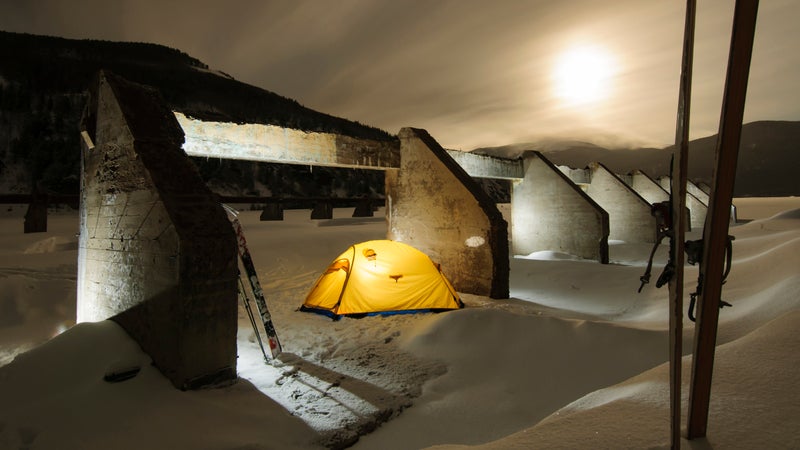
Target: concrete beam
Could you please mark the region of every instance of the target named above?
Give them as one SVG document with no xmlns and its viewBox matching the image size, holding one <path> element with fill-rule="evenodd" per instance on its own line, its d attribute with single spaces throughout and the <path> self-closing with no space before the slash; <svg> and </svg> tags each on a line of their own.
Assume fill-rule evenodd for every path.
<svg viewBox="0 0 800 450">
<path fill-rule="evenodd" d="M 609 239 L 626 241 L 632 243 L 640 242 L 649 243 L 655 242 L 657 232 L 655 219 L 651 214 L 650 203 L 646 200 L 601 163 L 593 163 L 588 166 L 591 174 L 591 182 L 588 187 L 588 194 L 593 199 L 609 214 Z"/>
<path fill-rule="evenodd" d="M 270 125 L 202 121 L 187 117 L 179 112 L 173 112 L 186 137 L 182 149 L 190 156 L 270 162 L 279 163 L 369 169 L 379 169 L 398 168 L 400 164 L 399 147 L 397 141 L 378 141 L 354 138 L 338 134 L 307 132 Z"/>
<path fill-rule="evenodd" d="M 487 178 L 517 180 L 523 179 L 524 175 L 523 165 L 521 159 L 512 160 L 488 156 L 453 150 L 447 150 L 448 155 L 460 165 L 470 176 L 478 178 Z"/>
<path fill-rule="evenodd" d="M 605 264 L 608 260 L 609 215 L 578 186 L 539 152 L 526 152 L 523 159 L 525 175 L 522 181 L 514 184 L 511 199 L 512 246 L 514 254 L 526 255 L 538 251 L 548 250 L 562 252 L 588 259 L 593 259 Z"/>
<path fill-rule="evenodd" d="M 508 231 L 506 222 L 494 203 L 475 181 L 448 154 L 425 130 L 405 128 L 399 132 L 401 160 L 400 170 L 386 171 L 387 220 L 388 224 L 387 238 L 407 243 L 428 254 L 442 269 L 458 291 L 497 298 L 507 298 L 509 286 Z"/>
<path fill-rule="evenodd" d="M 248 160 L 286 164 L 296 164 L 384 170 L 400 168 L 399 145 L 397 141 L 378 141 L 354 138 L 338 134 L 309 132 L 269 125 L 203 121 L 188 117 L 179 112 L 173 112 L 185 135 L 183 150 L 190 156 Z M 451 150 L 446 151 L 471 176 L 481 178 L 522 179 L 522 164 L 520 160 L 511 160 Z"/>
<path fill-rule="evenodd" d="M 79 322 L 111 319 L 119 323 L 152 358 L 154 363 L 175 386 L 182 389 L 194 388 L 236 378 L 237 288 L 237 261 L 235 236 L 225 214 L 180 147 L 183 140 L 181 128 L 157 92 L 108 73 L 101 72 L 82 122 L 83 140 L 78 267 L 77 318 Z"/>
</svg>

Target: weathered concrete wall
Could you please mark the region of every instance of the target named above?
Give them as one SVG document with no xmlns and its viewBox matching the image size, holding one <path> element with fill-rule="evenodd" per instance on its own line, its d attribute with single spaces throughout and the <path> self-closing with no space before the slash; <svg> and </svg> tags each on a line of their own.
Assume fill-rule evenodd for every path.
<svg viewBox="0 0 800 450">
<path fill-rule="evenodd" d="M 602 164 L 593 162 L 589 167 L 591 174 L 591 182 L 588 188 L 588 194 L 609 214 L 609 239 L 631 242 L 642 242 L 651 243 L 655 242 L 657 232 L 655 219 L 651 214 L 650 204 Z"/>
<path fill-rule="evenodd" d="M 458 291 L 497 298 L 508 298 L 509 264 L 507 224 L 492 200 L 425 130 L 405 128 L 399 132 L 401 160 L 400 169 L 386 172 L 387 221 L 388 225 L 387 238 L 407 243 L 428 254 L 442 269 Z"/>
<path fill-rule="evenodd" d="M 237 285 L 236 241 L 227 217 L 180 148 L 183 138 L 180 127 L 157 93 L 110 74 L 101 74 L 83 123 L 84 131 L 95 147 L 84 146 L 83 158 L 78 273 L 78 321 L 115 320 L 132 336 L 152 358 L 155 365 L 179 388 L 192 388 L 236 377 Z"/>
<path fill-rule="evenodd" d="M 522 181 L 514 184 L 511 198 L 512 202 L 511 215 L 513 253 L 526 255 L 533 252 L 547 250 L 563 252 L 608 264 L 609 216 L 604 210 L 558 168 L 551 163 L 539 152 L 526 152 L 523 159 L 525 176 Z"/>
</svg>

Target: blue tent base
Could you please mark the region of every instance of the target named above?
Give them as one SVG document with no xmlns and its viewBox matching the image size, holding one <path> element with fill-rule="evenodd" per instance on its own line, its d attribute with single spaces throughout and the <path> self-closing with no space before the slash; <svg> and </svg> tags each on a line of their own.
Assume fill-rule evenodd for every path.
<svg viewBox="0 0 800 450">
<path fill-rule="evenodd" d="M 342 314 L 344 315 L 337 314 L 329 310 L 324 309 L 301 306 L 298 311 L 319 314 L 330 318 L 335 321 L 337 321 L 344 317 L 360 319 L 369 316 L 386 316 L 412 314 L 429 313 L 438 313 L 448 311 L 452 311 L 455 309 L 444 308 L 446 309 L 437 308 L 391 311 L 384 311 L 364 313 Z M 463 303 L 461 303 L 459 307 L 463 308 Z"/>
</svg>

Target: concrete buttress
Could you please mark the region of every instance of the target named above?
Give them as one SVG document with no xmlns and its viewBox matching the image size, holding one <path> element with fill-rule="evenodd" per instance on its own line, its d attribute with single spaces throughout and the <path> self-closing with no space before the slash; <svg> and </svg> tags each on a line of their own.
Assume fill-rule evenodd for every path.
<svg viewBox="0 0 800 450">
<path fill-rule="evenodd" d="M 155 365 L 177 388 L 190 389 L 234 379 L 236 375 L 237 289 L 237 260 L 235 236 L 224 212 L 181 149 L 184 135 L 174 116 L 156 91 L 127 81 L 110 73 L 101 72 L 92 92 L 82 123 L 83 139 L 77 305 L 79 322 L 111 319 L 120 324 L 152 358 Z"/>
<path fill-rule="evenodd" d="M 387 238 L 409 244 L 428 254 L 442 269 L 458 291 L 497 298 L 507 298 L 509 291 L 509 246 L 507 224 L 494 202 L 466 172 L 424 129 L 403 128 L 400 132 L 400 169 L 386 171 Z"/>
<path fill-rule="evenodd" d="M 591 174 L 591 182 L 588 187 L 588 195 L 599 204 L 609 214 L 609 239 L 625 241 L 631 243 L 655 243 L 657 233 L 655 217 L 651 213 L 650 203 L 601 163 L 593 163 L 588 166 Z"/>
<path fill-rule="evenodd" d="M 527 255 L 537 251 L 552 250 L 599 261 L 604 264 L 608 263 L 609 257 L 608 241 L 609 229 L 609 218 L 607 213 L 579 187 L 539 152 L 529 151 L 523 155 L 524 178 L 518 182 L 514 183 L 511 197 L 512 248 L 514 254 Z"/>
</svg>

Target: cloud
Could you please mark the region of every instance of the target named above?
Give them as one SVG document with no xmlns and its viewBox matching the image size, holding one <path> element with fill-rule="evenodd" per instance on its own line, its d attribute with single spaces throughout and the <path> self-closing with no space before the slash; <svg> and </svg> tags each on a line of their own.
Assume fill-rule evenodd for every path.
<svg viewBox="0 0 800 450">
<path fill-rule="evenodd" d="M 401 126 L 425 127 L 445 147 L 462 148 L 505 144 L 540 135 L 601 130 L 653 145 L 669 145 L 674 136 L 684 19 L 683 2 L 516 0 L 489 2 L 481 0 L 370 0 L 220 1 L 90 0 L 42 0 L 35 2 L 6 2 L 0 6 L 0 29 L 70 37 L 153 42 L 180 49 L 241 80 L 294 99 L 311 108 L 396 132 Z M 790 0 L 761 2 L 745 120 L 768 118 L 800 119 L 800 56 L 796 50 L 800 32 L 794 21 L 800 14 L 800 3 Z M 734 0 L 709 0 L 698 3 L 692 110 L 692 136 L 699 137 L 716 132 L 721 105 Z M 559 53 L 581 42 L 605 48 L 618 61 L 610 98 L 579 110 L 568 108 L 553 95 L 551 72 Z"/>
</svg>

